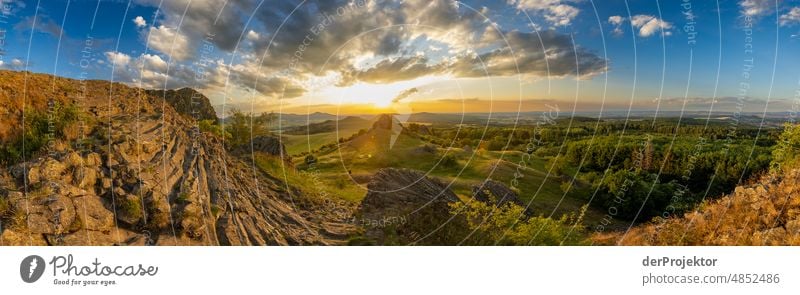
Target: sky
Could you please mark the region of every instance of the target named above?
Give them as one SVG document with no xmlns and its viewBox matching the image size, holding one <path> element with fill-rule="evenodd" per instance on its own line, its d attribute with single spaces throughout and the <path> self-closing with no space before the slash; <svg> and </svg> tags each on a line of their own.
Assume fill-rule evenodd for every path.
<svg viewBox="0 0 800 295">
<path fill-rule="evenodd" d="M 234 109 L 251 112 L 363 114 L 385 112 L 505 112 L 546 110 L 555 106 L 564 111 L 684 110 L 691 111 L 738 111 L 751 112 L 796 110 L 800 101 L 800 0 L 681 0 L 667 1 L 621 0 L 516 0 L 482 1 L 413 0 L 397 1 L 357 0 L 338 1 L 266 0 L 195 1 L 187 0 L 74 0 L 2 0 L 0 20 L 0 68 L 36 72 L 81 79 L 100 79 L 126 83 L 132 86 L 157 89 L 192 87 L 208 96 L 220 115 Z"/>
</svg>

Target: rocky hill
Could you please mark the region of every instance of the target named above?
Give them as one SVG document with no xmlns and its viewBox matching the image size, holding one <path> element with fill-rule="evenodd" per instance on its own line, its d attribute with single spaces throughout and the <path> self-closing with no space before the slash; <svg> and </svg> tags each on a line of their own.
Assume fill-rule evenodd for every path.
<svg viewBox="0 0 800 295">
<path fill-rule="evenodd" d="M 198 132 L 191 117 L 180 114 L 173 105 L 183 109 L 185 99 L 164 101 L 160 94 L 105 81 L 81 81 L 21 72 L 0 71 L 0 104 L 5 112 L 0 119 L 0 126 L 11 126 L 0 133 L 0 142 L 12 142 L 20 135 L 22 111 L 46 111 L 52 101 L 75 107 L 81 115 L 71 124 L 80 126 L 77 132 L 58 134 L 39 151 L 26 154 L 23 162 L 9 163 L 0 169 L 0 245 L 257 245 L 342 244 L 353 228 L 299 198 L 296 189 L 277 178 L 254 169 L 247 159 L 234 156 L 227 151 L 219 138 L 211 134 Z M 178 98 L 191 91 L 179 89 L 174 97 Z M 205 112 L 202 118 L 210 118 L 214 114 Z"/>
<path fill-rule="evenodd" d="M 210 120 L 217 121 L 218 118 L 214 109 L 206 96 L 196 90 L 189 88 L 182 88 L 175 90 L 146 90 L 146 94 L 156 97 L 161 97 L 174 108 L 177 112 L 198 120 Z"/>
<path fill-rule="evenodd" d="M 686 214 L 678 218 L 657 219 L 647 224 L 635 227 L 626 233 L 619 233 L 595 235 L 592 240 L 597 244 L 646 245 L 800 245 L 800 170 L 795 170 L 784 175 L 767 175 L 752 184 L 737 187 L 734 192 L 722 198 L 704 203 L 695 211 Z"/>
</svg>

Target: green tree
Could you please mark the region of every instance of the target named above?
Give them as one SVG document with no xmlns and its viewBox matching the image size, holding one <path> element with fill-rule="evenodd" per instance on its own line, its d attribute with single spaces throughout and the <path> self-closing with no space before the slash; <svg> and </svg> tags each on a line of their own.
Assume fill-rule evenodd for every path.
<svg viewBox="0 0 800 295">
<path fill-rule="evenodd" d="M 578 245 L 584 244 L 585 238 L 584 227 L 582 222 L 587 206 L 583 206 L 578 214 L 564 215 L 558 219 L 543 217 L 529 217 L 524 214 L 524 207 L 508 202 L 499 206 L 489 205 L 497 203 L 493 201 L 488 202 L 473 201 L 469 202 L 459 202 L 451 205 L 451 213 L 465 215 L 468 228 L 473 232 L 463 244 L 470 245 Z"/>
<path fill-rule="evenodd" d="M 776 145 L 772 152 L 772 162 L 770 163 L 770 167 L 773 172 L 777 172 L 786 171 L 797 166 L 800 157 L 797 152 L 800 147 L 800 125 L 794 124 L 786 124 L 784 130 L 779 137 Z"/>
<path fill-rule="evenodd" d="M 237 109 L 233 109 L 225 120 L 225 129 L 230 135 L 230 142 L 231 146 L 236 146 L 248 143 L 255 137 L 270 134 L 269 123 L 274 119 L 274 114 L 270 113 L 263 113 L 257 116 L 250 113 L 246 114 Z"/>
</svg>

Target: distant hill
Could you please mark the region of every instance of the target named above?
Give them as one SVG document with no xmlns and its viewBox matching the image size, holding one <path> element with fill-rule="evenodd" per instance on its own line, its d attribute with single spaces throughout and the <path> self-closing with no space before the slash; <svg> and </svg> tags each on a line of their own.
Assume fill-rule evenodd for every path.
<svg viewBox="0 0 800 295">
<path fill-rule="evenodd" d="M 292 127 L 303 126 L 315 123 L 318 123 L 330 120 L 335 120 L 339 117 L 333 114 L 318 112 L 307 114 L 287 114 L 289 113 L 276 114 L 276 118 L 280 117 L 280 122 L 273 123 L 273 128 L 283 128 Z"/>
<path fill-rule="evenodd" d="M 349 116 L 337 121 L 335 120 L 328 120 L 318 123 L 314 123 L 307 125 L 288 128 L 282 132 L 283 134 L 296 135 L 308 135 L 331 132 L 335 132 L 337 129 L 342 130 L 365 129 L 369 128 L 373 121 L 354 116 Z"/>
</svg>

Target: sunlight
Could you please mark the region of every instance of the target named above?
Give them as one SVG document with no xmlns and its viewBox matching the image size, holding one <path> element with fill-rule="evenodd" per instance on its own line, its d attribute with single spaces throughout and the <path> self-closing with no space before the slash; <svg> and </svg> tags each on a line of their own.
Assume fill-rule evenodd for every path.
<svg viewBox="0 0 800 295">
<path fill-rule="evenodd" d="M 437 76 L 425 77 L 412 80 L 397 82 L 389 84 L 375 84 L 360 82 L 350 86 L 344 87 L 336 87 L 332 85 L 327 87 L 323 87 L 316 96 L 327 100 L 331 103 L 340 105 L 357 104 L 367 104 L 371 105 L 377 109 L 385 109 L 390 108 L 394 104 L 393 100 L 402 92 L 415 87 L 423 87 L 429 84 L 442 81 L 447 79 L 447 77 Z M 412 96 L 403 100 L 403 102 L 409 102 L 415 100 L 416 96 Z"/>
</svg>

